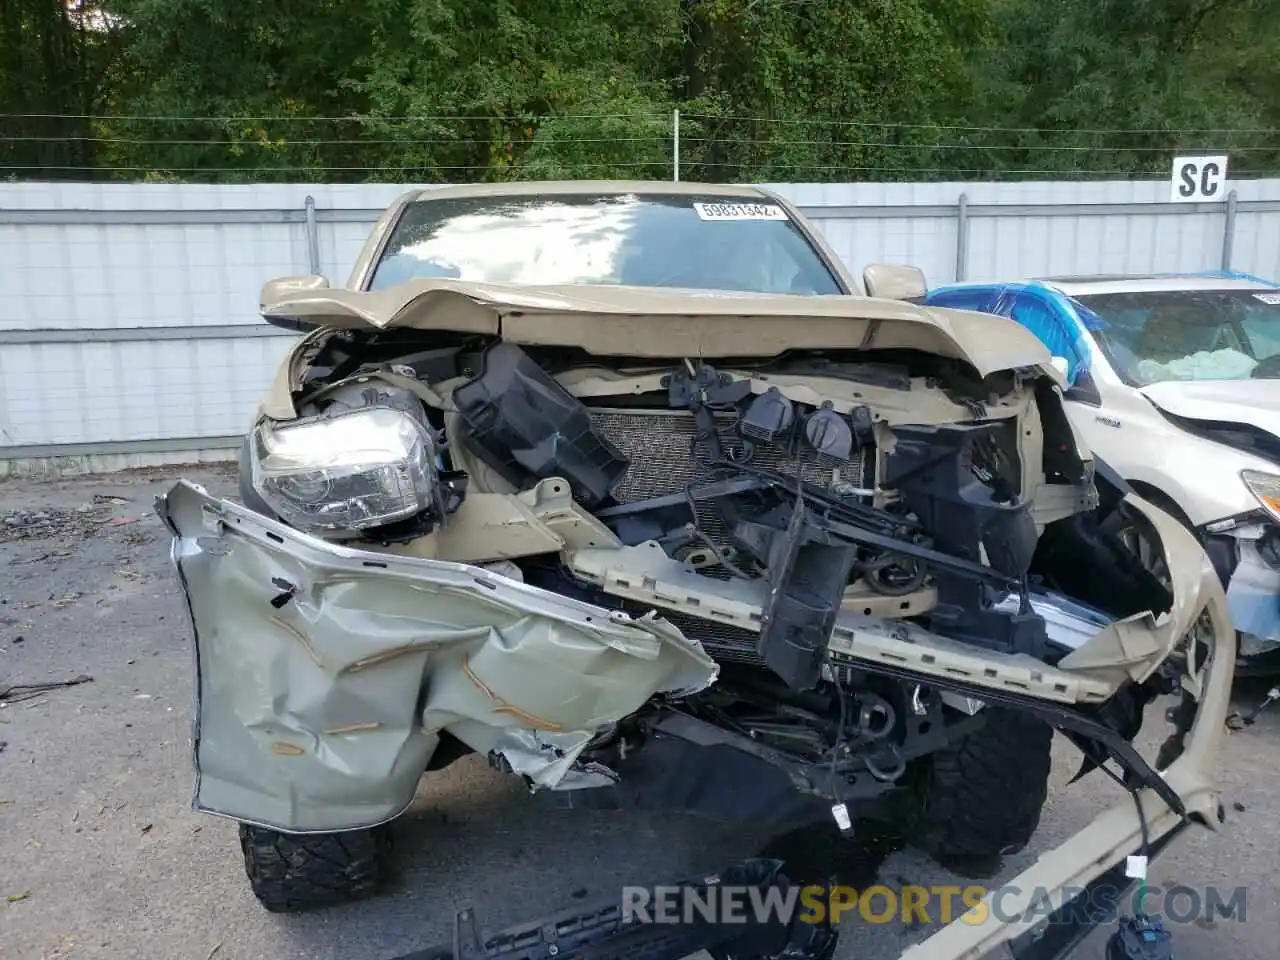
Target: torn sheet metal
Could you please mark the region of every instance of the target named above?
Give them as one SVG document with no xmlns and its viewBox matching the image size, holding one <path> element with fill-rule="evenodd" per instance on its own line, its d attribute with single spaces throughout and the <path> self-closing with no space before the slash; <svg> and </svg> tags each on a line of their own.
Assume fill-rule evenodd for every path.
<svg viewBox="0 0 1280 960">
<path fill-rule="evenodd" d="M 548 787 L 554 790 L 575 790 L 613 785 L 620 779 L 617 774 L 598 763 L 579 764 L 578 757 L 591 740 L 591 736 L 583 733 L 558 734 L 522 729 L 502 731 L 490 748 L 504 759 L 508 771 L 526 778 L 534 788 Z"/>
<path fill-rule="evenodd" d="M 996 690 L 1012 690 L 1066 703 L 1105 702 L 1124 678 L 1095 677 L 1064 671 L 1027 655 L 979 648 L 929 631 L 913 623 L 841 611 L 828 644 L 832 653 L 892 668 L 906 668 L 946 680 L 960 680 Z M 609 594 L 657 608 L 710 619 L 720 624 L 758 633 L 761 613 L 767 601 L 767 584 L 741 580 L 719 581 L 690 575 L 682 563 L 668 557 L 657 543 L 651 541 L 634 547 L 574 550 L 565 554 L 565 564 L 576 576 Z"/>
<path fill-rule="evenodd" d="M 659 618 L 636 619 L 518 583 L 477 567 L 345 548 L 317 540 L 181 481 L 157 502 L 157 510 L 175 535 L 173 556 L 185 588 L 196 638 L 198 695 L 196 743 L 197 809 L 295 832 L 321 832 L 368 826 L 393 818 L 409 803 L 443 729 L 483 754 L 495 750 L 541 787 L 562 784 L 586 740 L 636 709 L 657 692 L 683 696 L 712 684 L 718 669 L 698 644 Z M 550 741 L 564 756 L 530 747 Z"/>
<path fill-rule="evenodd" d="M 1144 839 L 1153 846 L 1189 822 L 1167 805 L 1152 789 L 1137 792 L 1143 815 L 1140 819 L 1133 797 L 1124 796 L 1056 848 L 1043 852 L 1027 869 L 984 897 L 980 904 L 924 940 L 905 949 L 897 960 L 979 960 L 995 955 L 1002 946 L 1034 936 L 1046 913 L 1038 907 L 1045 903 L 1056 910 L 1087 885 L 1142 848 Z M 1236 654 L 1235 633 L 1218 578 L 1206 565 L 1197 594 L 1204 598 L 1203 615 L 1209 625 L 1201 640 L 1209 645 L 1208 661 L 1197 665 L 1197 682 L 1183 686 L 1197 688 L 1194 718 L 1175 759 L 1160 770 L 1162 779 L 1177 793 L 1192 820 L 1215 830 L 1222 819 L 1221 793 L 1214 779 L 1226 728 Z M 1002 910 L 992 910 L 992 900 L 999 896 Z"/>
<path fill-rule="evenodd" d="M 1170 581 L 1172 604 L 1167 612 L 1158 616 L 1149 612 L 1112 623 L 1060 661 L 1058 668 L 1081 675 L 1091 675 L 1118 683 L 1127 678 L 1137 683 L 1143 683 L 1158 670 L 1176 646 L 1193 628 L 1206 604 L 1221 602 L 1227 615 L 1220 582 L 1198 538 L 1178 520 L 1142 498 L 1131 493 L 1126 496 L 1126 503 L 1138 510 L 1150 524 L 1161 550 Z"/>
</svg>

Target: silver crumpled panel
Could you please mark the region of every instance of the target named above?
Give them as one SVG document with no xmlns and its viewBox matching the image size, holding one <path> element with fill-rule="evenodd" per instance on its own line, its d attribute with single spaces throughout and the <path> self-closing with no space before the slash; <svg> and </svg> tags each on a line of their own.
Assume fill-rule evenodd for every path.
<svg viewBox="0 0 1280 960">
<path fill-rule="evenodd" d="M 320 832 L 369 826 L 394 817 L 409 804 L 443 729 L 482 754 L 496 753 L 537 787 L 568 789 L 611 783 L 609 771 L 576 767 L 577 756 L 592 737 L 660 693 L 678 696 L 704 689 L 716 679 L 717 667 L 698 644 L 658 617 L 635 619 L 519 583 L 478 567 L 343 548 L 299 533 L 182 481 L 157 501 L 157 510 L 174 534 L 173 555 L 188 601 L 196 640 L 198 699 L 195 737 L 196 809 L 296 832 Z"/>
</svg>

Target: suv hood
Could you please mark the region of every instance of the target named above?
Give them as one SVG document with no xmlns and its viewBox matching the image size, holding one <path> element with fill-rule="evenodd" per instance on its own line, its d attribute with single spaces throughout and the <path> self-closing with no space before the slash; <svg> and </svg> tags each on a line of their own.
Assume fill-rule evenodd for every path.
<svg viewBox="0 0 1280 960">
<path fill-rule="evenodd" d="M 1139 387 L 1140 391 L 1160 409 L 1177 417 L 1193 420 L 1243 424 L 1256 427 L 1280 438 L 1280 379 L 1246 379 L 1242 380 L 1189 381 L 1166 381 Z"/>
<path fill-rule="evenodd" d="M 680 357 L 771 356 L 793 349 L 910 348 L 962 360 L 984 375 L 1004 370 L 1035 366 L 1061 384 L 1061 377 L 1051 365 L 1048 351 L 1035 336 L 1012 320 L 974 312 L 916 306 L 908 302 L 855 296 L 800 296 L 597 285 L 513 285 L 430 278 L 414 280 L 382 290 L 306 289 L 283 291 L 273 283 L 263 288 L 261 314 L 276 325 L 382 329 L 404 327 L 497 336 L 519 344 L 577 346 L 595 356 Z"/>
</svg>

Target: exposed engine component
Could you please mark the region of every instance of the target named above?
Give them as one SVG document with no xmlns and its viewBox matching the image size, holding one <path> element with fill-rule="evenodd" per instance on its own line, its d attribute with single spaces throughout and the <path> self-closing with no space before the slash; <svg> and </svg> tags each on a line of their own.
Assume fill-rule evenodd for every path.
<svg viewBox="0 0 1280 960">
<path fill-rule="evenodd" d="M 1043 619 L 1031 611 L 1025 583 L 1038 540 L 1038 531 L 1027 505 L 1013 498 L 1007 474 L 992 466 L 991 444 L 999 423 L 937 427 L 897 427 L 895 451 L 886 459 L 884 483 L 899 490 L 906 507 L 918 517 L 940 551 L 976 564 L 984 551 L 989 569 L 1019 582 L 1024 601 L 1016 614 L 992 608 L 1001 597 L 992 593 L 992 584 L 941 565 L 933 571 L 940 600 L 931 615 L 933 628 L 982 646 L 1040 656 L 1047 641 Z"/>
<path fill-rule="evenodd" d="M 786 815 L 792 804 L 785 796 L 799 786 L 801 793 L 861 804 L 891 796 L 894 789 L 903 786 L 908 764 L 985 723 L 981 711 L 970 717 L 945 709 L 939 693 L 922 687 L 878 683 L 867 675 L 839 666 L 840 679 L 827 681 L 814 691 L 795 691 L 760 671 L 729 669 L 714 687 L 693 701 L 650 709 L 623 724 L 584 751 L 584 759 L 616 771 L 627 789 L 581 792 L 574 802 L 588 806 L 692 809 L 710 816 L 750 813 L 760 820 Z M 755 784 L 749 794 L 762 793 L 780 808 L 745 811 L 734 787 L 744 775 L 768 778 L 770 768 L 786 772 L 776 794 L 765 784 Z M 663 778 L 644 775 L 655 764 L 667 771 Z M 646 795 L 647 781 L 665 785 L 655 795 Z"/>
<path fill-rule="evenodd" d="M 756 650 L 765 663 L 791 686 L 809 689 L 816 684 L 826 645 L 840 610 L 840 601 L 858 557 L 857 546 L 828 536 L 804 523 L 805 509 L 802 501 L 796 501 L 786 530 L 776 530 L 766 524 L 743 521 L 735 529 L 735 534 L 765 568 L 769 581 L 769 601 L 764 611 Z"/>
<path fill-rule="evenodd" d="M 750 440 L 772 443 L 785 434 L 791 427 L 795 418 L 794 404 L 775 387 L 751 401 L 742 419 L 740 427 L 743 436 Z"/>
<path fill-rule="evenodd" d="M 934 427 L 895 425 L 893 448 L 878 469 L 874 412 L 865 404 L 841 414 L 829 400 L 816 407 L 795 403 L 775 387 L 757 395 L 750 381 L 690 360 L 661 379 L 667 395 L 653 394 L 642 407 L 589 409 L 516 345 L 500 343 L 487 350 L 481 374 L 453 392 L 466 429 L 462 441 L 511 482 L 526 488 L 553 475 L 567 478 L 577 497 L 626 544 L 652 541 L 702 575 L 765 581 L 769 590 L 755 652 L 775 673 L 795 689 L 813 689 L 845 594 L 855 580 L 875 595 L 904 596 L 931 584 L 938 589 L 931 627 L 983 647 L 1039 655 L 1047 641 L 1043 621 L 1029 606 L 1027 575 L 1038 534 L 1027 504 L 1021 500 L 1015 424 L 1006 420 Z M 1023 598 L 1015 609 L 1000 603 L 1013 593 Z"/>
<path fill-rule="evenodd" d="M 540 480 L 557 475 L 568 481 L 578 501 L 591 508 L 603 502 L 624 475 L 629 462 L 593 424 L 586 408 L 517 346 L 502 342 L 485 351 L 482 374 L 453 391 L 453 398 L 465 429 L 459 439 L 510 482 L 525 489 Z"/>
<path fill-rule="evenodd" d="M 806 418 L 804 427 L 805 437 L 811 447 L 822 454 L 844 460 L 849 460 L 853 449 L 854 439 L 852 428 L 840 415 L 833 411 L 831 401 L 826 401 L 821 407 Z"/>
<path fill-rule="evenodd" d="M 873 438 L 874 424 L 874 414 L 868 406 L 862 405 L 856 407 L 851 411 L 850 416 L 854 437 L 860 446 L 871 442 Z"/>
</svg>

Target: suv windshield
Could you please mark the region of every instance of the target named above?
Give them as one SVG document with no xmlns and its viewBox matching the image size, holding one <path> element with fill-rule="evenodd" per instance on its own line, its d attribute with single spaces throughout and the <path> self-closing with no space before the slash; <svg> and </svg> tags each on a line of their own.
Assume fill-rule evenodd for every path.
<svg viewBox="0 0 1280 960">
<path fill-rule="evenodd" d="M 1073 298 L 1092 315 L 1084 317 L 1104 354 L 1122 379 L 1134 386 L 1169 380 L 1220 380 L 1280 377 L 1280 290 L 1185 290 L 1090 295 Z"/>
<path fill-rule="evenodd" d="M 472 281 L 535 284 L 614 284 L 808 295 L 837 294 L 844 292 L 820 253 L 779 205 L 742 197 L 584 194 L 426 199 L 410 203 L 395 226 L 368 286 L 376 290 L 421 277 L 447 277 Z"/>
</svg>

